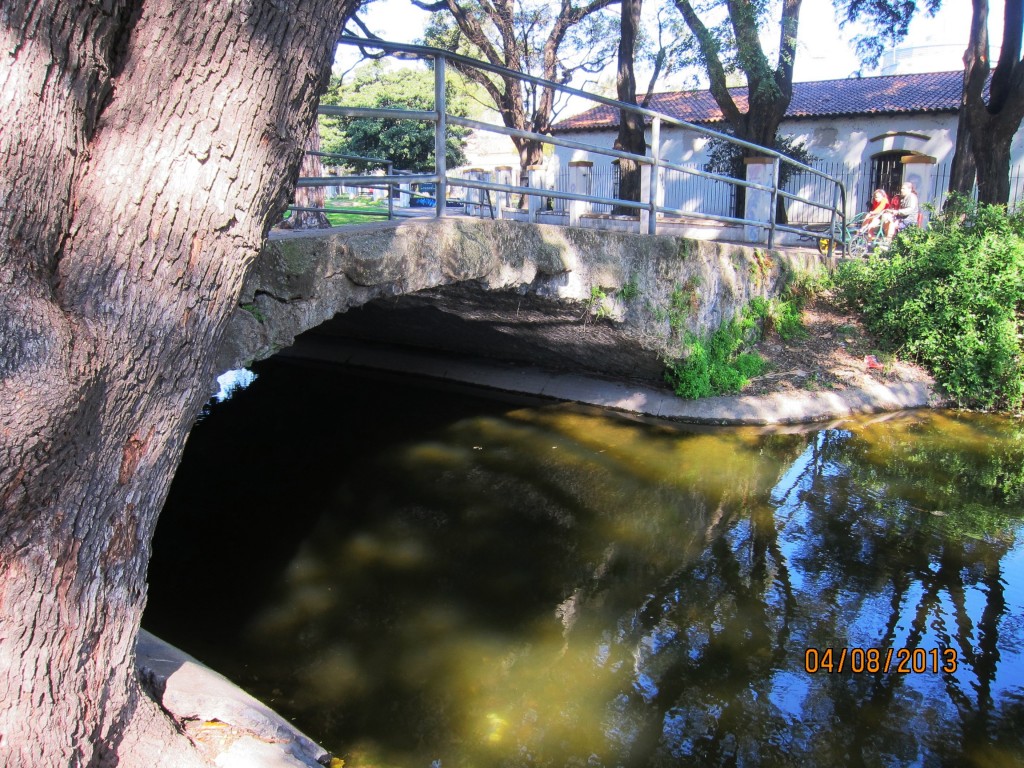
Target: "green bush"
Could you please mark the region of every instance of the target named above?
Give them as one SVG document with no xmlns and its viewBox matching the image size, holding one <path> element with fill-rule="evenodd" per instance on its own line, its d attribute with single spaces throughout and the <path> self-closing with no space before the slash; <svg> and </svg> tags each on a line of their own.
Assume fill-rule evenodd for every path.
<svg viewBox="0 0 1024 768">
<path fill-rule="evenodd" d="M 900 234 L 886 254 L 843 264 L 836 278 L 840 294 L 850 308 L 861 311 L 866 326 L 883 341 L 928 367 L 937 381 L 961 407 L 1021 411 L 1024 396 L 1024 213 L 1009 213 L 999 206 L 978 206 L 960 198 L 924 230 L 911 227 Z"/>
<path fill-rule="evenodd" d="M 758 354 L 741 352 L 744 346 L 758 335 L 756 322 L 752 312 L 746 310 L 739 319 L 735 318 L 704 339 L 691 335 L 687 336 L 688 357 L 667 362 L 666 379 L 678 396 L 688 399 L 694 399 L 722 394 L 738 392 L 751 377 L 758 375 L 764 370 L 765 362 Z"/>
<path fill-rule="evenodd" d="M 762 323 L 762 332 L 766 334 L 774 330 L 782 340 L 787 341 L 798 338 L 806 338 L 809 334 L 802 324 L 801 313 L 804 301 L 795 299 L 767 299 L 760 297 L 755 297 L 750 303 L 748 311 L 751 316 Z"/>
</svg>

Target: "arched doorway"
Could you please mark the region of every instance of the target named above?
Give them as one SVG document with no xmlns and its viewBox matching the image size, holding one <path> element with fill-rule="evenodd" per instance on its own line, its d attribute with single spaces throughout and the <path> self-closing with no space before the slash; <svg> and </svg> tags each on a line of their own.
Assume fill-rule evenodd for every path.
<svg viewBox="0 0 1024 768">
<path fill-rule="evenodd" d="M 904 158 L 908 153 L 903 150 L 891 150 L 876 154 L 871 159 L 871 191 L 878 189 L 883 189 L 890 198 L 899 194 L 900 188 L 904 180 Z"/>
</svg>

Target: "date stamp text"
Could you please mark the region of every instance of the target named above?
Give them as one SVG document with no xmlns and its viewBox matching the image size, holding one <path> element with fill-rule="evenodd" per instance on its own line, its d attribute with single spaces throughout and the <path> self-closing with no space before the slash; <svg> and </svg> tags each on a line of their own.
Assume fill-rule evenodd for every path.
<svg viewBox="0 0 1024 768">
<path fill-rule="evenodd" d="M 804 669 L 808 674 L 826 673 L 883 674 L 894 673 L 898 674 L 955 673 L 958 667 L 957 649 L 951 648 L 935 648 L 931 649 L 915 648 L 838 648 L 824 647 L 820 648 L 806 648 L 804 656 Z"/>
</svg>

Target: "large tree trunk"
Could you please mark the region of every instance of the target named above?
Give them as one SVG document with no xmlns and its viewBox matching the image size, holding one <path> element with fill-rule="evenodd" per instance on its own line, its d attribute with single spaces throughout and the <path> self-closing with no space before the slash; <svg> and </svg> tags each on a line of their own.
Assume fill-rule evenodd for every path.
<svg viewBox="0 0 1024 768">
<path fill-rule="evenodd" d="M 315 123 L 306 141 L 305 151 L 300 168 L 300 177 L 321 177 L 325 175 L 322 159 L 320 155 L 321 145 L 318 123 Z M 300 208 L 324 208 L 326 204 L 326 192 L 324 187 L 297 187 L 295 193 L 295 205 Z M 292 228 L 305 229 L 331 228 L 331 224 L 324 213 L 320 211 L 301 210 L 295 212 Z"/>
<path fill-rule="evenodd" d="M 1010 184 L 1011 145 L 1015 130 L 1008 133 L 1010 127 L 1005 125 L 1005 121 L 998 121 L 986 135 L 987 137 L 983 147 L 975 147 L 974 158 L 977 172 L 978 198 L 980 203 L 999 205 L 1005 205 L 1009 202 Z"/>
<path fill-rule="evenodd" d="M 146 573 L 155 523 L 193 419 L 212 388 L 216 351 L 245 276 L 266 232 L 288 201 L 343 15 L 356 2 L 331 0 L 180 3 L 171 0 L 43 1 L 5 0 L 0 25 L 5 60 L 0 75 L 0 264 L 0 404 L 0 764 L 5 766 L 190 765 L 195 758 L 173 751 L 146 753 L 144 722 L 174 731 L 140 692 L 133 670 L 135 640 L 146 596 Z"/>
<path fill-rule="evenodd" d="M 514 139 L 514 143 L 518 151 L 520 159 L 520 170 L 519 185 L 523 187 L 530 187 L 530 168 L 543 165 L 544 160 L 543 151 L 544 146 L 540 141 L 525 139 Z M 519 208 L 523 209 L 527 208 L 527 195 L 521 195 L 519 202 Z"/>
<path fill-rule="evenodd" d="M 635 44 L 641 16 L 642 0 L 622 0 L 618 54 L 617 87 L 617 99 L 623 103 L 636 104 L 636 84 L 634 68 Z M 645 155 L 647 150 L 643 118 L 635 112 L 620 110 L 619 132 L 613 148 L 634 154 Z M 641 178 L 642 168 L 639 162 L 627 159 L 620 159 L 619 164 L 620 173 L 619 198 L 631 201 L 640 201 L 642 185 Z M 618 213 L 638 213 L 635 208 L 621 207 L 612 211 Z"/>
<path fill-rule="evenodd" d="M 965 86 L 962 96 L 958 118 L 958 124 L 953 157 L 951 163 L 948 191 L 968 196 L 973 192 L 976 178 L 976 168 L 973 151 L 971 133 L 966 105 L 967 91 Z"/>
<path fill-rule="evenodd" d="M 1009 199 L 1010 144 L 1024 117 L 1024 62 L 1020 61 L 1024 32 L 1024 0 L 1004 0 L 1003 40 L 998 61 L 991 78 L 987 104 L 984 95 L 985 85 L 989 80 L 988 0 L 973 0 L 970 42 L 964 56 L 965 70 L 961 109 L 960 128 L 966 127 L 977 175 L 979 203 L 1006 205 Z M 971 137 L 984 137 L 984 140 L 970 141 Z M 957 182 L 961 188 L 965 181 L 958 177 Z M 957 155 L 962 150 L 958 136 Z"/>
</svg>

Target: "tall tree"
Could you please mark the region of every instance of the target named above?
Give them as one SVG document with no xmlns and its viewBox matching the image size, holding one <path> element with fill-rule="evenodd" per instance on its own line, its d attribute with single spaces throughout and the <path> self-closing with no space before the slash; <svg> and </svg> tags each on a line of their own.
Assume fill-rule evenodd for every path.
<svg viewBox="0 0 1024 768">
<path fill-rule="evenodd" d="M 637 35 L 640 29 L 642 0 L 621 0 L 620 32 L 617 61 L 617 100 L 631 104 L 637 104 L 636 80 L 634 63 L 636 54 Z M 643 117 L 635 112 L 621 109 L 618 134 L 614 145 L 616 149 L 645 156 L 647 147 Z M 622 199 L 640 201 L 642 168 L 635 160 L 619 159 L 620 176 L 619 195 Z"/>
<path fill-rule="evenodd" d="M 262 240 L 289 200 L 343 19 L 358 0 L 174 2 L 170 0 L 5 0 L 0 17 L 4 61 L 0 71 L 0 315 L 0 764 L 7 766 L 188 766 L 202 763 L 194 749 L 139 687 L 133 667 L 136 637 L 146 596 L 146 573 L 155 523 L 191 424 L 211 389 L 219 341 Z"/>
<path fill-rule="evenodd" d="M 614 36 L 608 34 L 607 20 L 599 12 L 620 0 L 594 0 L 578 5 L 570 0 L 561 0 L 558 4 L 528 0 L 441 0 L 431 3 L 413 0 L 414 5 L 437 14 L 427 35 L 427 42 L 457 52 L 464 52 L 499 66 L 566 84 L 579 72 L 597 72 L 606 65 Z M 548 133 L 556 115 L 556 91 L 552 88 L 523 82 L 513 77 L 492 75 L 475 68 L 460 69 L 464 76 L 482 86 L 497 108 L 506 127 L 542 134 Z M 513 136 L 512 140 L 519 154 L 522 171 L 543 161 L 542 143 Z"/>
<path fill-rule="evenodd" d="M 642 22 L 643 0 L 621 0 L 620 30 L 617 60 L 616 83 L 617 98 L 620 102 L 648 107 L 659 77 L 689 63 L 689 59 L 679 47 L 680 41 L 662 14 L 663 7 L 658 5 L 652 33 L 645 37 Z M 619 128 L 615 148 L 644 156 L 647 148 L 643 119 L 633 111 L 620 110 Z M 619 164 L 620 174 L 619 197 L 625 200 L 640 201 L 642 170 L 640 164 L 630 160 L 621 160 Z M 644 57 L 650 66 L 650 75 L 644 97 L 638 102 L 636 75 L 636 63 Z M 623 210 L 632 213 L 633 209 Z"/>
<path fill-rule="evenodd" d="M 776 64 L 772 65 L 761 44 L 761 34 L 769 19 L 771 4 L 749 0 L 716 0 L 707 10 L 713 12 L 727 11 L 727 22 L 709 27 L 689 0 L 673 0 L 699 46 L 701 58 L 709 78 L 711 92 L 737 138 L 766 147 L 774 146 L 778 129 L 792 98 L 792 86 L 801 0 L 782 0 Z M 741 71 L 747 84 L 747 107 L 745 112 L 736 103 L 727 83 L 729 72 Z"/>
<path fill-rule="evenodd" d="M 972 19 L 967 47 L 964 56 L 964 74 L 955 151 L 949 188 L 951 192 L 970 193 L 976 177 L 979 201 L 1005 205 L 1009 199 L 1010 145 L 1024 117 L 1024 60 L 1022 56 L 1022 36 L 1024 32 L 1024 0 L 1003 0 L 1003 27 L 1002 46 L 995 69 L 991 67 L 989 48 L 989 0 L 972 0 Z M 900 43 L 906 37 L 910 21 L 918 10 L 918 3 L 911 0 L 850 0 L 840 5 L 847 22 L 864 21 L 872 28 L 872 35 L 858 40 L 858 52 L 869 67 L 875 64 L 884 45 Z M 927 0 L 923 9 L 932 14 L 941 6 L 941 0 Z"/>
<path fill-rule="evenodd" d="M 960 111 L 964 118 L 959 124 L 968 134 L 962 146 L 958 136 L 957 150 L 970 149 L 976 171 L 979 202 L 995 204 L 1007 204 L 1010 193 L 1010 149 L 1013 138 L 1024 118 L 1024 62 L 1021 58 L 1024 29 L 1024 0 L 1004 0 L 1004 19 L 1002 45 L 996 67 L 992 71 L 989 55 L 988 20 L 988 0 L 973 0 L 970 39 L 964 55 L 965 72 Z M 951 178 L 950 191 L 970 192 L 970 171 L 956 169 L 957 173 Z M 986 103 L 985 85 L 988 81 L 988 98 Z"/>
</svg>

